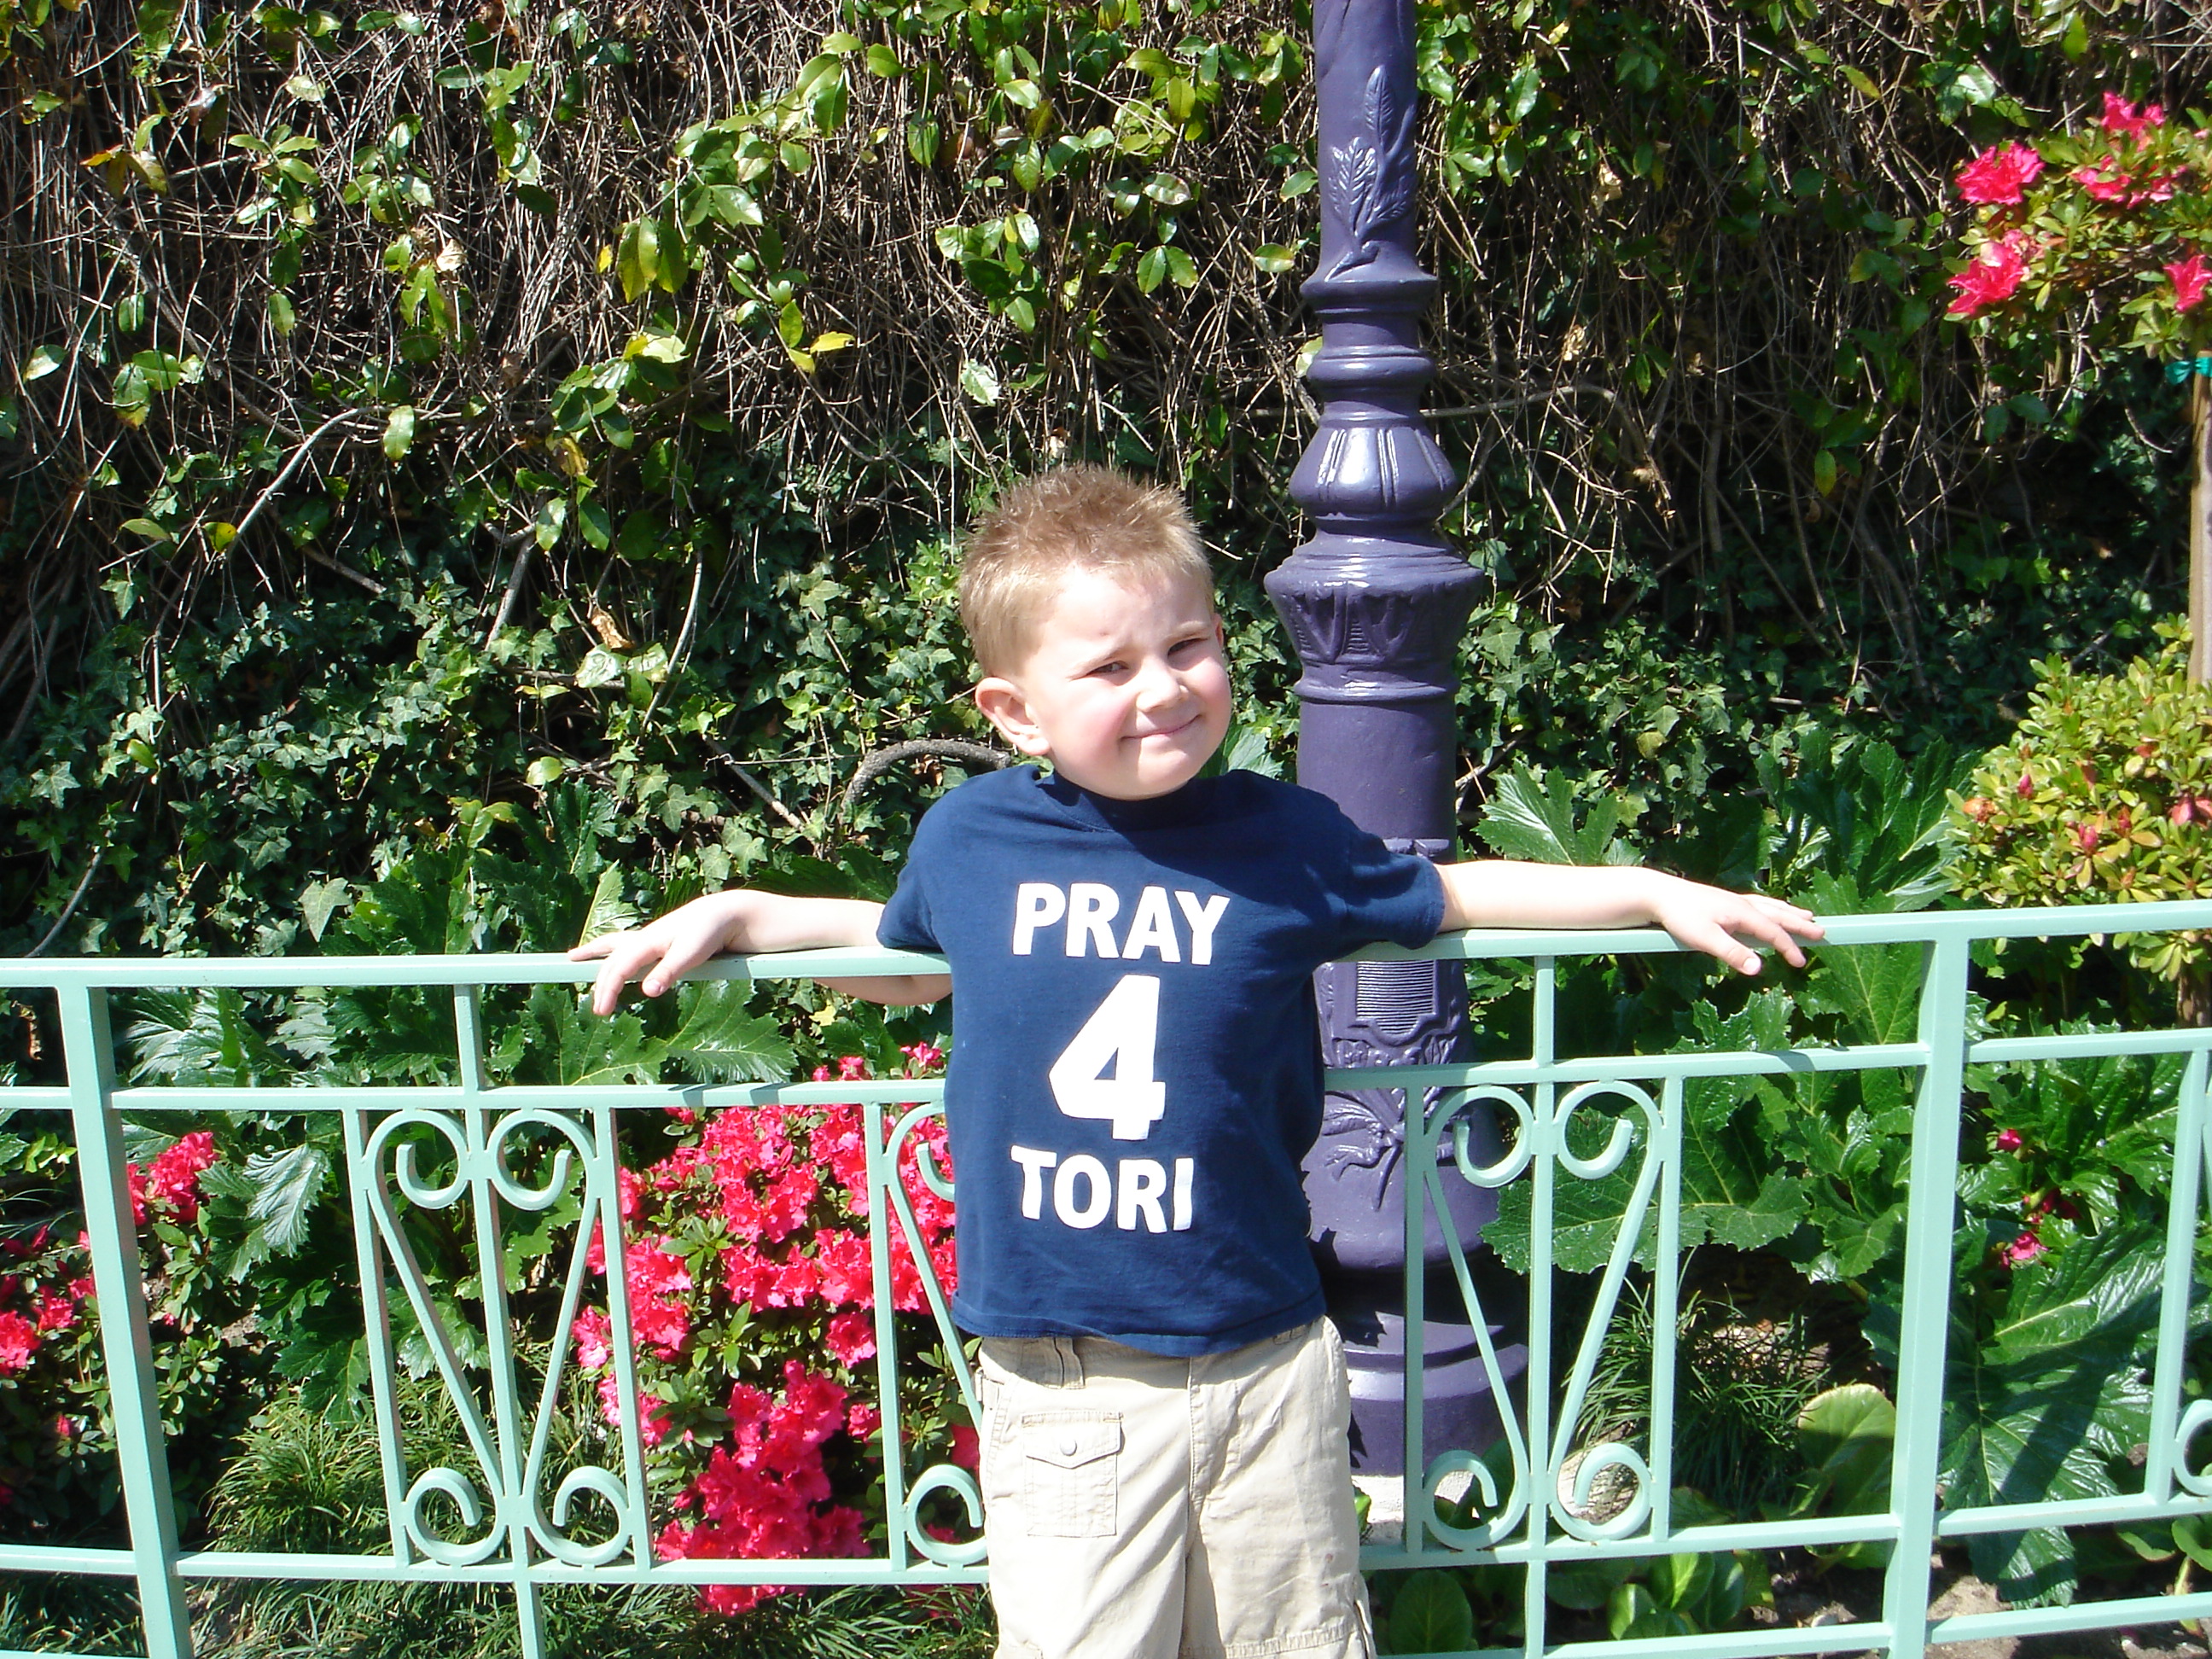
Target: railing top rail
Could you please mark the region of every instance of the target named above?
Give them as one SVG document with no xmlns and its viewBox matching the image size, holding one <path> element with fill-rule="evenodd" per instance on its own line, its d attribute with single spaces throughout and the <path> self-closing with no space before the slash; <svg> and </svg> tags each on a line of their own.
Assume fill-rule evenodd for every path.
<svg viewBox="0 0 2212 1659">
<path fill-rule="evenodd" d="M 454 986 L 491 983 L 586 983 L 596 976 L 599 965 L 554 953 L 233 957 L 0 957 L 0 989 L 68 987 L 275 988 L 308 986 Z M 2212 899 L 2011 908 L 1971 908 L 1824 917 L 1827 945 L 1849 946 L 1954 939 L 2062 938 L 2104 933 L 2212 929 Z M 1348 960 L 1475 959 L 1663 953 L 1681 949 L 1663 931 L 1647 929 L 1481 929 L 1446 934 L 1416 950 L 1382 945 L 1353 954 Z M 830 949 L 721 958 L 694 971 L 698 979 L 750 980 L 942 974 L 947 964 L 938 956 L 878 949 Z"/>
</svg>

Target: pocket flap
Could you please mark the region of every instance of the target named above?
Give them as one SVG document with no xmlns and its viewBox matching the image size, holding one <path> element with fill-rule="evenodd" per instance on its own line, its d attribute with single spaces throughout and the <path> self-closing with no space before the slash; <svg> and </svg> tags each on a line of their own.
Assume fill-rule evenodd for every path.
<svg viewBox="0 0 2212 1659">
<path fill-rule="evenodd" d="M 1064 1468 L 1077 1468 L 1114 1455 L 1120 1448 L 1123 1432 L 1119 1417 L 1073 1417 L 1041 1415 L 1023 1418 L 1021 1443 L 1024 1456 Z"/>
</svg>

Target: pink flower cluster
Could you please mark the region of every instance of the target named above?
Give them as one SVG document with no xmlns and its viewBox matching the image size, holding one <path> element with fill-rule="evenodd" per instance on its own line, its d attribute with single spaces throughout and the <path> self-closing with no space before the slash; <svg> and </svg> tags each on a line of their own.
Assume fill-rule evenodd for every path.
<svg viewBox="0 0 2212 1659">
<path fill-rule="evenodd" d="M 2026 276 L 2027 234 L 2015 230 L 1985 245 L 1965 270 L 1948 280 L 1959 293 L 1947 310 L 1949 316 L 1966 318 L 2011 298 Z"/>
<path fill-rule="evenodd" d="M 672 1521 L 655 1539 L 656 1552 L 662 1559 L 852 1556 L 864 1553 L 863 1516 L 849 1506 L 834 1504 L 822 1449 L 825 1442 L 848 1426 L 848 1390 L 793 1358 L 787 1361 L 781 1399 L 743 1382 L 732 1386 L 727 1405 L 734 1445 L 714 1449 L 707 1468 L 677 1501 L 679 1510 L 696 1509 L 697 1519 Z M 746 1612 L 763 1598 L 793 1588 L 776 1585 L 717 1585 L 702 1589 L 702 1605 L 725 1614 Z"/>
<path fill-rule="evenodd" d="M 219 1160 L 211 1130 L 186 1133 L 158 1155 L 145 1172 L 135 1163 L 127 1167 L 134 1224 L 144 1226 L 151 1206 L 168 1213 L 181 1225 L 191 1225 L 199 1211 L 199 1176 Z"/>
<path fill-rule="evenodd" d="M 69 1274 L 64 1261 L 72 1253 L 48 1251 L 49 1231 L 42 1226 L 30 1240 L 0 1240 L 0 1253 L 27 1265 L 25 1272 L 0 1274 L 0 1378 L 16 1376 L 28 1367 L 46 1337 L 76 1327 L 84 1302 L 94 1292 L 94 1282 L 88 1275 Z M 85 1247 L 80 1237 L 78 1252 Z"/>
<path fill-rule="evenodd" d="M 1959 171 L 1955 181 L 1960 195 L 1969 203 L 1985 205 L 2008 205 L 2021 202 L 2025 189 L 2040 175 L 2045 166 L 2039 154 L 2029 145 L 2009 142 L 1984 150 Z"/>
<path fill-rule="evenodd" d="M 719 1308 L 775 1310 L 799 1322 L 799 1346 L 828 1354 L 849 1373 L 876 1355 L 876 1266 L 866 1227 L 872 1203 L 866 1113 L 860 1106 L 732 1108 L 702 1117 L 681 1108 L 672 1114 L 697 1136 L 638 1174 L 621 1171 L 618 1199 L 624 1242 L 622 1255 L 631 1330 L 640 1363 L 701 1364 L 689 1346 L 695 1325 Z M 728 1396 L 732 1444 L 717 1446 L 677 1504 L 693 1516 L 671 1524 L 657 1540 L 662 1557 L 796 1557 L 859 1553 L 862 1516 L 833 1503 L 823 1445 L 839 1432 L 863 1442 L 882 1427 L 876 1407 L 850 1400 L 845 1386 L 789 1358 L 781 1399 L 740 1382 Z M 925 1155 L 950 1176 L 942 1121 L 934 1117 L 920 1122 L 902 1146 L 896 1172 L 928 1265 L 947 1291 L 955 1284 L 954 1206 L 928 1188 L 919 1159 Z M 610 1425 L 619 1422 L 622 1401 L 610 1316 L 588 1309 L 574 1323 L 575 1363 L 597 1378 L 602 1412 Z M 928 1307 L 924 1272 L 895 1218 L 888 1273 L 892 1307 L 908 1313 Z M 637 1405 L 644 1443 L 660 1447 L 674 1433 L 666 1401 L 641 1387 Z M 783 1587 L 711 1587 L 701 1594 L 706 1607 L 740 1613 Z M 866 1060 L 854 1056 L 816 1072 L 816 1081 L 858 1080 L 868 1075 Z M 909 1076 L 936 1069 L 945 1056 L 931 1044 L 907 1048 Z M 586 1261 L 595 1273 L 607 1271 L 604 1233 L 592 1238 Z M 964 1443 L 955 1431 L 953 1455 L 973 1457 L 972 1431 Z M 702 1242 L 696 1223 L 714 1223 Z"/>
</svg>

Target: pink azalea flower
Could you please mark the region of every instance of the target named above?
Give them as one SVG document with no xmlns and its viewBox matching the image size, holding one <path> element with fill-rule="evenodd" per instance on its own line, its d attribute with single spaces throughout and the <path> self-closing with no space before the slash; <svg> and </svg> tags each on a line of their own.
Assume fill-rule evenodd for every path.
<svg viewBox="0 0 2212 1659">
<path fill-rule="evenodd" d="M 2034 148 L 2012 141 L 1984 150 L 1960 169 L 1955 179 L 1958 190 L 1966 201 L 1979 204 L 2009 204 L 2021 202 L 2025 187 L 2034 181 L 2044 168 L 2044 161 Z"/>
<path fill-rule="evenodd" d="M 2118 170 L 2116 161 L 2111 158 L 2075 169 L 2072 175 L 2092 198 L 2102 202 L 2130 206 L 2170 199 L 2175 192 L 2174 180 L 2169 176 L 2154 177 L 2138 187 L 2136 174 Z"/>
<path fill-rule="evenodd" d="M 0 1376 L 15 1376 L 27 1367 L 40 1345 L 37 1330 L 31 1322 L 20 1314 L 10 1311 L 0 1314 Z"/>
<path fill-rule="evenodd" d="M 2022 1232 L 2002 1249 L 2003 1259 L 2010 1265 L 2018 1266 L 2031 1261 L 2047 1251 L 2048 1248 L 2032 1229 Z"/>
<path fill-rule="evenodd" d="M 964 1423 L 953 1425 L 951 1431 L 951 1460 L 956 1466 L 972 1471 L 978 1469 L 980 1460 L 980 1444 L 977 1431 L 971 1425 Z"/>
<path fill-rule="evenodd" d="M 2015 239 L 2010 237 L 1985 245 L 1978 255 L 1965 270 L 1948 280 L 1959 293 L 1946 314 L 1960 318 L 1971 317 L 1989 307 L 2002 303 L 2016 292 L 2027 272 L 2024 255 Z"/>
<path fill-rule="evenodd" d="M 2163 125 L 2166 113 L 2160 105 L 2137 106 L 2129 103 L 2109 91 L 2103 94 L 2103 112 L 2100 123 L 2106 132 L 2117 136 L 2139 136 L 2147 130 Z"/>
<path fill-rule="evenodd" d="M 2023 1145 L 2023 1139 L 2016 1129 L 2008 1127 L 2000 1130 L 1996 1138 L 1996 1146 L 1998 1150 L 2005 1152 L 2018 1152 Z"/>
<path fill-rule="evenodd" d="M 824 1336 L 824 1346 L 848 1370 L 854 1370 L 878 1352 L 872 1317 L 866 1314 L 848 1311 L 834 1316 L 828 1322 Z"/>
<path fill-rule="evenodd" d="M 2163 269 L 2175 288 L 2177 311 L 2187 311 L 2200 302 L 2212 286 L 2212 270 L 2203 253 L 2193 253 L 2186 258 L 2166 264 Z"/>
</svg>

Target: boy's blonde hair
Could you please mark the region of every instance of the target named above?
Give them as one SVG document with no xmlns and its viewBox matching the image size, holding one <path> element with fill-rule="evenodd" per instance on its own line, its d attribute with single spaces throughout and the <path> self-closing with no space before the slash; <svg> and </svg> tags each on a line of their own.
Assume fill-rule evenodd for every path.
<svg viewBox="0 0 2212 1659">
<path fill-rule="evenodd" d="M 971 532 L 963 561 L 957 591 L 961 617 L 979 665 L 986 675 L 1005 675 L 1018 666 L 1033 646 L 1035 631 L 1071 570 L 1107 573 L 1131 580 L 1188 578 L 1212 591 L 1211 572 L 1200 536 L 1178 495 L 1170 489 L 1143 484 L 1107 467 L 1085 464 L 1053 469 L 1013 489 Z"/>
</svg>

